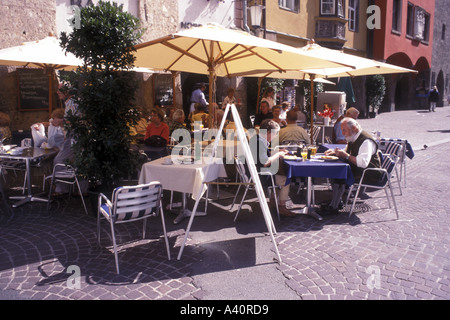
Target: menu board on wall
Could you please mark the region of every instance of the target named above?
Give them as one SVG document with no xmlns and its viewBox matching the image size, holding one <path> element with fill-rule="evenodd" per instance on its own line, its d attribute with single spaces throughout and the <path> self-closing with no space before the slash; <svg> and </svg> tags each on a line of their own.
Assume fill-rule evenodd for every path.
<svg viewBox="0 0 450 320">
<path fill-rule="evenodd" d="M 168 74 L 159 74 L 154 76 L 155 82 L 154 86 L 155 90 L 155 104 L 157 104 L 163 106 L 168 105 L 172 105 L 173 103 L 173 92 L 172 79 L 172 75 Z"/>
<path fill-rule="evenodd" d="M 49 110 L 49 88 L 48 75 L 44 69 L 30 69 L 22 68 L 17 70 L 18 98 L 19 111 L 44 110 Z"/>
</svg>

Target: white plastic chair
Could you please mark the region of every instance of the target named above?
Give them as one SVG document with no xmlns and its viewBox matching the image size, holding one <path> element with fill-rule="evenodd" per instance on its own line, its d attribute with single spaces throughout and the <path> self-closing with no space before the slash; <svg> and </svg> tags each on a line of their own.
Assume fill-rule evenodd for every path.
<svg viewBox="0 0 450 320">
<path fill-rule="evenodd" d="M 115 231 L 115 224 L 133 222 L 139 220 L 143 220 L 143 239 L 145 239 L 146 223 L 148 218 L 157 216 L 160 214 L 161 218 L 168 258 L 170 261 L 170 252 L 168 239 L 165 224 L 164 215 L 161 198 L 162 190 L 162 185 L 156 181 L 150 183 L 132 186 L 117 187 L 113 191 L 111 200 L 106 197 L 103 193 L 99 193 L 98 200 L 97 233 L 99 246 L 100 244 L 100 223 L 101 217 L 105 218 L 110 224 L 114 251 L 116 268 L 117 274 L 119 274 L 119 265 Z"/>
</svg>

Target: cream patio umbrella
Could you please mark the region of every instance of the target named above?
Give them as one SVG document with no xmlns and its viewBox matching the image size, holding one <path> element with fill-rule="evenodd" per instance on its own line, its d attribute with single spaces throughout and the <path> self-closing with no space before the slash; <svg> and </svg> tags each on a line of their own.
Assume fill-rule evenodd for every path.
<svg viewBox="0 0 450 320">
<path fill-rule="evenodd" d="M 281 72 L 288 70 L 315 68 L 348 67 L 352 69 L 353 65 L 350 61 L 346 63 L 335 61 L 334 57 L 316 57 L 314 53 L 304 52 L 289 46 L 265 39 L 256 37 L 242 31 L 228 29 L 214 24 L 210 24 L 199 27 L 193 28 L 140 44 L 135 46 L 136 66 L 169 71 L 177 71 L 209 75 L 209 111 L 212 115 L 214 81 L 215 77 L 229 77 L 233 74 L 243 74 L 255 70 L 268 70 Z M 214 120 L 210 116 L 210 123 Z"/>
<path fill-rule="evenodd" d="M 353 67 L 334 67 L 312 68 L 304 68 L 297 70 L 285 70 L 281 71 L 261 70 L 254 70 L 246 75 L 244 74 L 234 74 L 234 76 L 251 76 L 266 77 L 282 79 L 304 79 L 302 80 L 322 78 L 323 79 L 328 78 L 349 77 L 379 74 L 406 73 L 417 73 L 417 71 L 382 62 L 345 53 L 341 51 L 320 46 L 311 41 L 308 45 L 297 49 L 299 52 L 312 54 L 317 57 L 323 59 L 327 57 L 333 57 L 334 61 L 337 61 L 343 64 L 351 64 Z M 311 115 L 314 111 L 313 102 L 314 97 L 313 82 L 311 82 Z M 311 117 L 311 128 L 313 125 L 313 117 Z"/>
<path fill-rule="evenodd" d="M 19 66 L 37 68 L 41 68 L 47 71 L 49 84 L 49 112 L 51 112 L 53 95 L 52 88 L 52 79 L 55 70 L 73 70 L 82 65 L 82 61 L 72 54 L 68 52 L 66 52 L 60 47 L 59 42 L 55 37 L 49 36 L 41 40 L 26 42 L 21 45 L 0 50 L 0 65 L 13 66 Z"/>
</svg>

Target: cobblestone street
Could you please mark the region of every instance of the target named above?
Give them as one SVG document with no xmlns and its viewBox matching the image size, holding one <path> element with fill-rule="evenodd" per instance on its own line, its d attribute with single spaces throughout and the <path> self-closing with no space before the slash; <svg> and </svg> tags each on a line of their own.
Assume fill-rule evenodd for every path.
<svg viewBox="0 0 450 320">
<path fill-rule="evenodd" d="M 450 296 L 449 231 L 450 201 L 448 197 L 450 174 L 448 159 L 450 152 L 450 107 L 443 107 L 432 113 L 415 110 L 382 114 L 374 119 L 362 119 L 360 123 L 366 131 L 381 131 L 383 137 L 407 138 L 416 153 L 413 159 L 407 159 L 406 188 L 395 190 L 400 219 L 396 219 L 395 210 L 388 208 L 384 191 L 368 192 L 370 199 L 358 203 L 355 214 L 348 218 L 349 206 L 345 207 L 338 215 L 325 217 L 321 222 L 303 214 L 274 220 L 277 231 L 275 239 L 283 262 L 275 262 L 276 254 L 254 194 L 250 194 L 236 222 L 232 222 L 237 206 L 230 213 L 229 209 L 235 189 L 221 186 L 221 200 L 216 200 L 213 195 L 206 217 L 196 217 L 181 261 L 176 259 L 187 224 L 187 219 L 175 226 L 172 222 L 175 215 L 165 210 L 172 260 L 167 260 L 159 219 L 152 221 L 146 240 L 129 242 L 141 236 L 141 223 L 118 225 L 119 255 L 121 274 L 116 276 L 109 228 L 105 221 L 102 227 L 101 247 L 97 245 L 95 214 L 85 215 L 78 197 L 57 199 L 47 212 L 47 204 L 35 203 L 18 208 L 7 208 L 3 199 L 0 209 L 0 299 L 107 300 L 147 299 L 156 300 L 351 300 L 402 300 L 425 299 L 448 300 Z M 292 186 L 291 197 L 293 204 L 305 204 L 305 195 Z M 326 188 L 320 188 L 316 193 L 316 203 L 329 198 L 332 193 Z M 165 194 L 164 201 L 170 198 Z"/>
</svg>

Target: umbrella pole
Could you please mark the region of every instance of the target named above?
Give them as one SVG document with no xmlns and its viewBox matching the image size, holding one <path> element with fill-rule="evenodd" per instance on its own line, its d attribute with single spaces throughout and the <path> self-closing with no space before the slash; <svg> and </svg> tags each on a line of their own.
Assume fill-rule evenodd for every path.
<svg viewBox="0 0 450 320">
<path fill-rule="evenodd" d="M 257 99 L 256 110 L 256 114 L 258 114 L 259 110 L 259 103 L 261 87 L 262 81 L 264 78 L 265 77 L 261 77 L 259 78 L 258 79 L 258 92 Z"/>
<path fill-rule="evenodd" d="M 311 103 L 310 107 L 311 111 L 310 116 L 310 128 L 311 144 L 315 144 L 315 141 L 313 141 L 313 132 L 314 114 L 314 74 L 309 74 L 310 78 L 311 94 Z"/>
<path fill-rule="evenodd" d="M 53 90 L 52 79 L 53 74 L 51 69 L 48 69 L 47 72 L 48 76 L 49 88 L 49 114 L 53 113 L 52 112 L 53 96 Z"/>
<path fill-rule="evenodd" d="M 176 86 L 176 82 L 177 72 L 172 71 L 171 73 L 172 75 L 172 104 L 175 109 L 176 109 L 176 92 L 175 90 Z"/>
<path fill-rule="evenodd" d="M 208 124 L 208 127 L 211 128 L 213 127 L 214 115 L 213 96 L 213 88 L 215 71 L 213 65 L 212 67 L 212 63 L 211 65 L 209 65 L 209 107 Z"/>
</svg>

